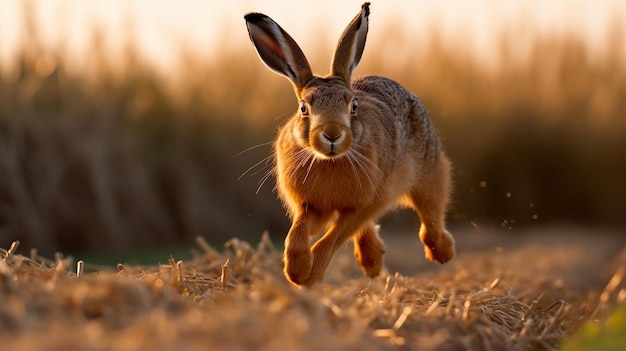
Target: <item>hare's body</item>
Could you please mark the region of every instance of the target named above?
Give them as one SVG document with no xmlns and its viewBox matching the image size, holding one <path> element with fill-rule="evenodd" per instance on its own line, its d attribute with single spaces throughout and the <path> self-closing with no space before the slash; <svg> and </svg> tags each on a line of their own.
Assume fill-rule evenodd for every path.
<svg viewBox="0 0 626 351">
<path fill-rule="evenodd" d="M 304 202 L 310 208 L 323 213 L 375 206 L 385 210 L 395 207 L 402 196 L 408 194 L 412 187 L 422 182 L 424 169 L 429 170 L 434 162 L 442 157 L 440 144 L 421 101 L 395 82 L 383 77 L 369 76 L 353 81 L 352 90 L 359 102 L 359 120 L 352 122 L 367 126 L 359 140 L 354 140 L 353 149 L 345 157 L 323 160 L 315 159 L 312 151 L 302 145 L 293 137 L 293 131 L 298 129 L 298 118 L 292 118 L 280 129 L 275 146 L 279 193 L 293 216 Z"/>
<path fill-rule="evenodd" d="M 444 221 L 450 190 L 450 166 L 426 111 L 421 101 L 394 81 L 384 77 L 370 76 L 351 81 L 350 77 L 360 58 L 365 42 L 369 10 L 367 2 L 344 33 L 337 48 L 330 76 L 318 77 L 313 75 L 304 56 L 291 37 L 266 15 L 250 14 L 246 16 L 251 37 L 262 59 L 269 67 L 286 76 L 292 81 L 301 109 L 280 129 L 274 146 L 278 191 L 294 222 L 285 241 L 285 273 L 292 282 L 308 286 L 323 280 L 323 274 L 336 250 L 352 236 L 355 244 L 355 255 L 365 273 L 371 277 L 377 276 L 382 266 L 383 244 L 378 236 L 376 222 L 383 214 L 399 205 L 409 206 L 417 211 L 422 221 L 420 237 L 425 246 L 427 258 L 444 263 L 454 256 L 454 241 L 445 229 Z M 326 230 L 322 238 L 310 248 L 309 237 Z"/>
</svg>

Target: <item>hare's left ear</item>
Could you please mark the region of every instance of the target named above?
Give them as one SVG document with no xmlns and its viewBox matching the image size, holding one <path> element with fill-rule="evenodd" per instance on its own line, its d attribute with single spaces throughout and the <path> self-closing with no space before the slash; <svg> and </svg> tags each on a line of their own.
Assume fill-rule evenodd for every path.
<svg viewBox="0 0 626 351">
<path fill-rule="evenodd" d="M 293 38 L 274 21 L 269 17 L 263 14 L 257 13 L 250 13 L 245 16 L 245 18 L 250 38 L 263 62 L 272 70 L 287 77 L 291 81 L 295 89 L 298 94 L 302 89 L 313 76 L 309 63 L 304 54 Z"/>
<path fill-rule="evenodd" d="M 369 8 L 370 3 L 365 1 L 359 13 L 346 28 L 341 36 L 335 51 L 334 57 L 331 66 L 331 75 L 341 77 L 349 86 L 352 74 L 358 64 L 362 56 L 364 50 L 368 28 L 368 17 L 370 13 Z"/>
</svg>

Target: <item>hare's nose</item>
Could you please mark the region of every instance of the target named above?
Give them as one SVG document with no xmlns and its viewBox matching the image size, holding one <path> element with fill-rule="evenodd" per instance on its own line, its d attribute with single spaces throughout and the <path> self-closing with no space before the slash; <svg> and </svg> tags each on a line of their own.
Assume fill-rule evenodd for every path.
<svg viewBox="0 0 626 351">
<path fill-rule="evenodd" d="M 336 124 L 329 124 L 325 126 L 324 127 L 321 133 L 324 139 L 331 143 L 335 142 L 342 137 L 344 133 L 343 132 L 340 126 Z"/>
<path fill-rule="evenodd" d="M 333 136 L 327 135 L 327 134 L 323 132 L 322 135 L 326 140 L 332 143 L 339 139 L 341 136 L 341 134 L 337 135 L 338 136 Z"/>
</svg>

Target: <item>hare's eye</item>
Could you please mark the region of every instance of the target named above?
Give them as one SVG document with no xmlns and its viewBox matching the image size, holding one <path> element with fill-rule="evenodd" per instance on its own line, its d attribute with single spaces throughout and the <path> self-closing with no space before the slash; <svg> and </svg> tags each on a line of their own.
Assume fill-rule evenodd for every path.
<svg viewBox="0 0 626 351">
<path fill-rule="evenodd" d="M 355 114 L 358 106 L 358 101 L 355 97 L 352 101 L 351 108 L 351 114 Z"/>
<path fill-rule="evenodd" d="M 299 108 L 302 116 L 308 116 L 309 114 L 308 107 L 305 101 L 300 101 L 300 106 Z"/>
</svg>

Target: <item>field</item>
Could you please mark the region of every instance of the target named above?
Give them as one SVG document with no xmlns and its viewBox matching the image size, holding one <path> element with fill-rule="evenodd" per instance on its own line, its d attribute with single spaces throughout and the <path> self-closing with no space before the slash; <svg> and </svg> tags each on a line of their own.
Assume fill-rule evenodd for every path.
<svg viewBox="0 0 626 351">
<path fill-rule="evenodd" d="M 289 83 L 263 68 L 247 40 L 236 45 L 225 39 L 219 55 L 203 56 L 189 48 L 172 45 L 180 54 L 180 65 L 164 76 L 131 42 L 122 42 L 124 55 L 115 60 L 108 56 L 99 30 L 92 28 L 88 55 L 76 57 L 65 52 L 63 41 L 52 47 L 46 44 L 29 7 L 37 3 L 24 1 L 24 44 L 16 56 L 0 63 L 0 248 L 0 348 L 15 350 L 143 350 L 147 349 L 300 350 L 574 350 L 625 345 L 626 187 L 622 186 L 626 175 L 626 66 L 623 21 L 608 22 L 605 50 L 594 51 L 576 36 L 533 32 L 533 28 L 515 23 L 493 38 L 502 44 L 494 66 L 481 64 L 480 55 L 457 43 L 444 41 L 435 28 L 413 46 L 409 35 L 391 23 L 374 28 L 394 34 L 386 43 L 370 41 L 356 75 L 381 74 L 398 80 L 425 102 L 454 166 L 455 190 L 447 224 L 457 239 L 458 257 L 443 267 L 426 261 L 415 232 L 415 218 L 401 213 L 383 218 L 382 229 L 388 247 L 385 273 L 372 281 L 362 276 L 347 245 L 335 259 L 323 285 L 307 291 L 290 286 L 282 276 L 281 244 L 290 224 L 272 188 L 270 145 L 277 128 L 297 107 Z M 96 255 L 130 258 L 116 267 L 94 265 Z M 143 264 L 138 251 L 167 252 L 156 258 L 160 265 Z M 311 54 L 312 67 L 327 67 L 329 55 Z M 405 55 L 384 56 L 378 53 L 400 47 Z M 180 254 L 179 246 L 195 247 L 195 255 Z M 86 260 L 83 271 L 77 268 L 78 260 Z M 258 238 L 265 229 L 272 235 Z"/>
<path fill-rule="evenodd" d="M 613 233 L 594 234 L 573 230 L 552 230 L 524 235 L 517 239 L 492 233 L 458 233 L 459 257 L 444 267 L 425 262 L 416 236 L 388 238 L 387 270 L 379 277 L 371 280 L 362 276 L 348 250 L 343 250 L 326 274 L 327 283 L 309 290 L 292 287 L 282 276 L 281 254 L 265 234 L 256 247 L 237 239 L 230 240 L 221 254 L 200 238 L 196 257 L 188 262 L 173 257 L 156 267 L 118 265 L 117 270 L 100 268 L 90 273 L 76 268 L 74 259 L 60 256 L 49 261 L 33 253 L 28 257 L 4 251 L 0 263 L 0 335 L 4 347 L 13 350 L 329 350 L 556 350 L 586 323 L 604 330 L 609 310 L 626 303 L 626 254 L 624 237 Z M 622 320 L 621 328 L 602 344 L 604 349 L 618 349 L 624 342 L 625 325 Z M 574 343 L 568 349 L 577 350 Z"/>
</svg>

